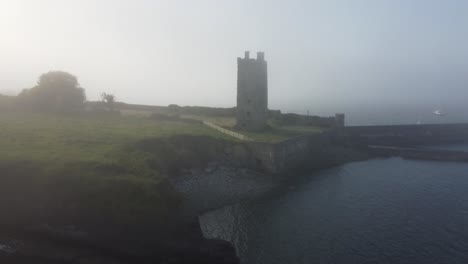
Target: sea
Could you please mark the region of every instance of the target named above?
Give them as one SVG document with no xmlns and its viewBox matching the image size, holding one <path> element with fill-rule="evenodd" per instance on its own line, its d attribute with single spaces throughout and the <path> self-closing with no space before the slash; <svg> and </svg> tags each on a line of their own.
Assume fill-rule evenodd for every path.
<svg viewBox="0 0 468 264">
<path fill-rule="evenodd" d="M 295 264 L 328 263 L 344 264 L 357 263 L 419 263 L 423 264 L 468 263 L 468 163 L 421 161 L 407 160 L 400 158 L 384 158 L 350 163 L 301 176 L 264 196 L 235 204 L 205 213 L 199 218 L 205 236 L 230 241 L 235 247 L 242 264 Z M 430 146 L 434 148 L 468 151 L 468 145 Z"/>
</svg>

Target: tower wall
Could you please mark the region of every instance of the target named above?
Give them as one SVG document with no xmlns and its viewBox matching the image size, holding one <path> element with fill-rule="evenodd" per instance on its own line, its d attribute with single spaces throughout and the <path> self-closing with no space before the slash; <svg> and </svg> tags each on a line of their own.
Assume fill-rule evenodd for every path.
<svg viewBox="0 0 468 264">
<path fill-rule="evenodd" d="M 237 127 L 240 129 L 250 131 L 258 131 L 263 129 L 266 127 L 268 118 L 268 92 L 267 69 L 267 62 L 265 61 L 263 52 L 257 52 L 257 59 L 250 58 L 247 51 L 244 58 L 238 58 L 237 98 Z"/>
</svg>

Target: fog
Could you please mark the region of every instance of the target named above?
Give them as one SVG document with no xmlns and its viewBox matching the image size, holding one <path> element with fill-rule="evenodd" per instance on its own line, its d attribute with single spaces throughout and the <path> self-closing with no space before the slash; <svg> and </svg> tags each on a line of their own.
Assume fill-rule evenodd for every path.
<svg viewBox="0 0 468 264">
<path fill-rule="evenodd" d="M 77 76 L 89 100 L 96 100 L 101 92 L 113 92 L 119 101 L 142 104 L 161 105 L 175 104 L 226 107 L 234 106 L 236 98 L 236 57 L 242 56 L 245 50 L 264 51 L 269 69 L 269 107 L 287 112 L 329 114 L 336 112 L 369 113 L 377 109 L 391 113 L 404 113 L 405 109 L 422 109 L 408 119 L 415 121 L 432 110 L 440 108 L 445 109 L 464 106 L 468 93 L 468 17 L 468 2 L 460 0 L 438 1 L 422 0 L 290 1 L 247 1 L 169 0 L 165 1 L 95 0 L 0 0 L 0 93 L 14 94 L 35 84 L 40 74 L 53 70 L 67 71 Z"/>
</svg>

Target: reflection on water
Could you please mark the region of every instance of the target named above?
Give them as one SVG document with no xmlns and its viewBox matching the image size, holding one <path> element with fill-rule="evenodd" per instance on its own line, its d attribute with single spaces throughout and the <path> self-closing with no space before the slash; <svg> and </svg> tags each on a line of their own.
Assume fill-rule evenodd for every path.
<svg viewBox="0 0 468 264">
<path fill-rule="evenodd" d="M 1 242 L 0 245 L 0 254 L 12 254 L 16 252 L 16 247 L 13 245 L 17 243 L 16 241 L 5 241 L 10 243 Z"/>
<path fill-rule="evenodd" d="M 268 197 L 231 206 L 207 213 L 201 217 L 203 231 L 209 237 L 222 238 L 232 242 L 237 249 L 243 263 L 422 263 L 465 263 L 468 258 L 468 179 L 468 164 L 412 161 L 394 158 L 353 163 L 312 175 L 303 182 L 272 194 Z"/>
</svg>

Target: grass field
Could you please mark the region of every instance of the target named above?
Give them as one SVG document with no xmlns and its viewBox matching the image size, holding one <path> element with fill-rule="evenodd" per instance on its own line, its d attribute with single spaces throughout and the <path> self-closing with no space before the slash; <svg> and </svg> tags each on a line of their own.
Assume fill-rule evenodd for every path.
<svg viewBox="0 0 468 264">
<path fill-rule="evenodd" d="M 123 151 L 125 146 L 147 138 L 158 138 L 171 136 L 179 134 L 198 135 L 205 135 L 215 137 L 225 137 L 220 133 L 202 125 L 179 122 L 168 122 L 154 121 L 150 119 L 133 117 L 95 117 L 91 116 L 81 117 L 70 117 L 39 114 L 11 113 L 0 113 L 0 159 L 7 160 L 13 159 L 51 161 L 57 162 L 78 161 L 105 162 L 113 159 L 116 153 Z"/>
<path fill-rule="evenodd" d="M 196 124 L 180 122 L 156 121 L 147 118 L 139 117 L 118 116 L 110 117 L 78 116 L 72 117 L 25 113 L 0 113 L 0 160 L 6 161 L 12 160 L 52 162 L 58 166 L 62 164 L 79 162 L 109 164 L 118 163 L 126 164 L 131 167 L 146 167 L 139 163 L 144 163 L 145 158 L 142 153 L 132 153 L 133 157 L 128 155 L 128 146 L 147 138 L 163 138 L 179 134 L 198 135 L 204 135 L 232 140 L 231 138 L 200 124 Z M 277 142 L 291 137 L 309 133 L 322 132 L 323 128 L 294 126 L 286 127 L 271 126 L 271 128 L 261 133 L 240 132 L 258 141 L 265 142 Z M 199 117 L 189 116 L 191 118 L 209 121 L 224 127 L 232 128 L 235 122 L 234 118 L 224 117 Z M 135 161 L 136 165 L 128 164 Z"/>
<path fill-rule="evenodd" d="M 22 215 L 36 216 L 35 211 L 48 212 L 52 215 L 74 215 L 93 215 L 98 218 L 119 219 L 138 218 L 143 219 L 157 219 L 167 215 L 179 200 L 177 194 L 165 180 L 168 172 L 167 164 L 178 167 L 184 162 L 195 164 L 203 158 L 204 153 L 198 153 L 206 146 L 201 143 L 201 148 L 185 149 L 171 141 L 172 136 L 179 135 L 206 136 L 228 140 L 236 140 L 199 123 L 175 121 L 159 121 L 139 115 L 123 116 L 96 116 L 90 115 L 66 116 L 19 112 L 4 112 L 0 113 L 0 211 L 3 209 L 1 201 L 11 201 L 6 205 L 24 209 Z M 259 142 L 277 142 L 294 136 L 323 131 L 319 128 L 309 127 L 273 127 L 262 133 L 243 133 Z M 191 117 L 192 119 L 207 120 L 225 127 L 233 127 L 235 119 L 227 117 Z M 141 144 L 156 143 L 157 148 L 142 148 Z"/>
<path fill-rule="evenodd" d="M 236 121 L 234 117 L 224 116 L 211 116 L 191 115 L 183 115 L 180 117 L 185 118 L 193 119 L 197 120 L 210 122 L 219 126 L 224 127 L 228 129 L 234 127 L 236 123 Z"/>
<path fill-rule="evenodd" d="M 153 112 L 146 110 L 137 110 L 127 109 L 123 109 L 119 112 L 124 116 L 142 117 L 150 117 L 153 113 Z"/>
<path fill-rule="evenodd" d="M 264 131 L 258 132 L 250 132 L 240 131 L 235 129 L 236 119 L 234 116 L 217 116 L 195 115 L 184 114 L 179 117 L 186 119 L 190 119 L 210 122 L 217 125 L 244 135 L 258 142 L 277 143 L 288 139 L 292 137 L 314 133 L 319 133 L 327 130 L 327 128 L 314 126 L 280 126 L 275 124 L 274 120 L 269 120 L 269 128 Z M 132 116 L 149 117 L 152 113 L 151 111 L 135 110 L 121 110 L 122 115 L 127 116 Z"/>
<path fill-rule="evenodd" d="M 236 119 L 233 117 L 220 116 L 222 117 L 205 116 L 189 115 L 185 115 L 182 117 L 193 119 L 211 122 L 212 123 L 225 128 L 239 133 L 247 136 L 255 141 L 260 142 L 274 143 L 283 141 L 293 137 L 308 134 L 315 133 L 319 133 L 327 130 L 327 128 L 312 126 L 279 126 L 274 124 L 273 120 L 269 120 L 269 128 L 264 131 L 258 132 L 250 132 L 240 131 L 235 129 Z"/>
<path fill-rule="evenodd" d="M 256 141 L 260 142 L 275 143 L 283 141 L 289 139 L 289 138 L 308 134 L 319 133 L 327 130 L 327 128 L 318 127 L 310 126 L 277 126 L 270 124 L 270 127 L 264 131 L 260 132 L 240 132 L 251 138 Z"/>
<path fill-rule="evenodd" d="M 72 117 L 25 113 L 9 113 L 1 112 L 0 117 L 0 200 L 13 199 L 18 202 L 17 208 L 25 208 L 25 211 L 41 208 L 45 211 L 55 211 L 50 208 L 52 203 L 61 213 L 64 207 L 75 212 L 88 211 L 98 212 L 100 216 L 108 215 L 111 219 L 117 219 L 155 215 L 165 215 L 173 204 L 176 195 L 169 186 L 161 187 L 160 182 L 166 178 L 163 168 L 153 165 L 165 162 L 160 162 L 164 155 L 174 155 L 178 150 L 169 148 L 167 153 L 151 153 L 135 146 L 144 139 L 165 139 L 175 135 L 202 135 L 221 138 L 226 138 L 223 134 L 202 125 L 179 122 L 159 122 L 147 118 L 78 116 Z"/>
</svg>

